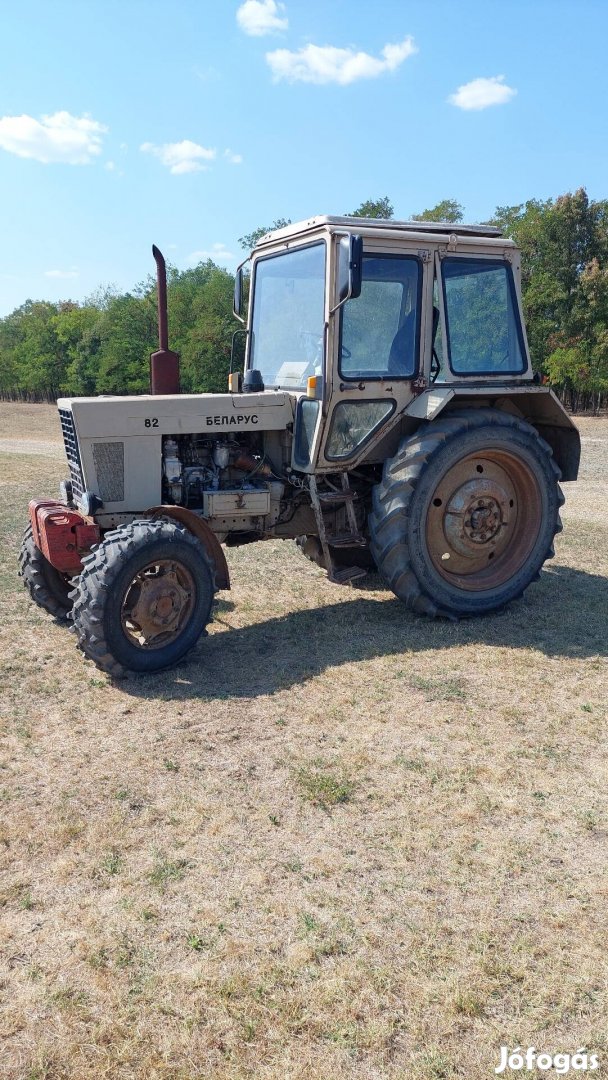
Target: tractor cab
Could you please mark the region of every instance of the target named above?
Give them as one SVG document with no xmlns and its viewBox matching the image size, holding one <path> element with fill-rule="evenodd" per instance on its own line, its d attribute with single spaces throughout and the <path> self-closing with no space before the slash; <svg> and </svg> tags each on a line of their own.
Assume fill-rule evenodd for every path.
<svg viewBox="0 0 608 1080">
<path fill-rule="evenodd" d="M 292 467 L 305 473 L 355 466 L 359 461 L 384 461 L 386 436 L 412 408 L 418 418 L 436 391 L 487 393 L 493 382 L 505 390 L 529 385 L 533 380 L 520 303 L 520 259 L 514 244 L 493 227 L 331 217 L 319 217 L 263 236 L 252 257 L 244 387 L 288 390 L 297 400 Z M 242 319 L 243 267 L 237 272 L 235 314 Z"/>
</svg>

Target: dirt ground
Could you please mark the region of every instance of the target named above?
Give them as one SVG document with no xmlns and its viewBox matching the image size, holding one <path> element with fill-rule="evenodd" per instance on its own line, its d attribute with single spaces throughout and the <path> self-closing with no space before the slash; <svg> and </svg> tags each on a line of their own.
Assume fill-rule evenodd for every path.
<svg viewBox="0 0 608 1080">
<path fill-rule="evenodd" d="M 582 418 L 583 458 L 579 483 L 565 485 L 564 530 L 540 581 L 503 614 L 452 624 L 409 614 L 374 576 L 355 588 L 333 586 L 288 543 L 266 543 L 228 552 L 234 589 L 222 595 L 208 639 L 174 672 L 113 682 L 78 653 L 73 636 L 30 603 L 16 575 L 16 556 L 29 497 L 53 495 L 66 471 L 55 408 L 0 404 L 1 523 L 0 738 L 0 1077 L 17 1080 L 480 1080 L 494 1076 L 502 1045 L 573 1054 L 582 1046 L 601 1059 L 595 1076 L 607 1076 L 608 804 L 606 778 L 608 592 L 608 419 Z"/>
</svg>

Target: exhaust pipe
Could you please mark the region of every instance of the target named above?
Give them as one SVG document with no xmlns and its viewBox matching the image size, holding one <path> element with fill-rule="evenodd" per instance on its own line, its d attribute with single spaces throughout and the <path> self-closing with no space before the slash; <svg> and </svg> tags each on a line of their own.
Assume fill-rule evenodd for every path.
<svg viewBox="0 0 608 1080">
<path fill-rule="evenodd" d="M 159 249 L 153 244 L 152 251 L 157 267 L 158 315 L 159 350 L 150 356 L 150 382 L 152 395 L 174 395 L 180 393 L 179 367 L 179 355 L 168 348 L 167 288 L 165 259 Z"/>
</svg>

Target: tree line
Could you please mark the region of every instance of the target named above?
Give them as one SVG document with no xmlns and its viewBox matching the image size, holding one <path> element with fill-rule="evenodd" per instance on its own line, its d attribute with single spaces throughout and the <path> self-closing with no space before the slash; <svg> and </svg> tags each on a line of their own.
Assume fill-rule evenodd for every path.
<svg viewBox="0 0 608 1080">
<path fill-rule="evenodd" d="M 529 201 L 521 205 L 498 207 L 488 224 L 497 225 L 522 248 L 522 291 L 527 330 L 534 367 L 573 410 L 601 409 L 608 399 L 608 200 L 591 201 L 584 189 L 552 199 Z M 0 397 L 6 400 L 54 401 L 59 395 L 135 394 L 149 391 L 149 356 L 157 343 L 155 278 L 150 277 L 128 292 L 102 291 L 82 302 L 27 301 L 0 321 Z M 233 275 L 208 260 L 189 270 L 168 269 L 169 330 L 171 347 L 180 353 L 182 387 L 185 392 L 222 391 L 226 388 L 235 323 L 232 315 Z M 463 221 L 464 211 L 455 199 L 447 199 L 415 216 L 412 220 Z M 395 212 L 388 196 L 363 202 L 351 215 L 363 217 L 392 218 Z M 239 239 L 244 250 L 250 250 L 264 232 L 290 223 L 280 218 L 270 226 L 259 228 Z"/>
</svg>

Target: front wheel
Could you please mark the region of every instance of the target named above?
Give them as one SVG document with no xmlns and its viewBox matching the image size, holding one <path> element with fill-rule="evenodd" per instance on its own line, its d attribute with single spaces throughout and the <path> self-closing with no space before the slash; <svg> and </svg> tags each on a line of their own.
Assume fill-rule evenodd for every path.
<svg viewBox="0 0 608 1080">
<path fill-rule="evenodd" d="M 72 616 L 80 648 L 98 667 L 112 675 L 121 675 L 125 671 L 154 672 L 174 665 L 195 645 L 209 620 L 215 588 L 213 563 L 200 542 L 182 526 L 165 520 L 140 520 L 118 528 L 106 534 L 102 543 L 85 559 L 75 592 Z"/>
<path fill-rule="evenodd" d="M 402 443 L 396 456 L 385 464 L 383 479 L 374 490 L 373 510 L 369 521 L 372 551 L 380 572 L 396 595 L 416 612 L 453 617 L 481 614 L 499 609 L 522 593 L 537 576 L 545 560 L 553 555 L 553 536 L 562 529 L 558 510 L 564 500 L 558 482 L 560 474 L 549 447 L 530 424 L 511 415 L 489 408 L 464 409 L 426 425 Z"/>
<path fill-rule="evenodd" d="M 73 586 L 71 579 L 55 568 L 46 558 L 34 542 L 32 526 L 28 523 L 23 536 L 19 557 L 19 574 L 32 599 L 36 604 L 61 622 L 67 621 L 72 604 L 69 594 Z"/>
</svg>

